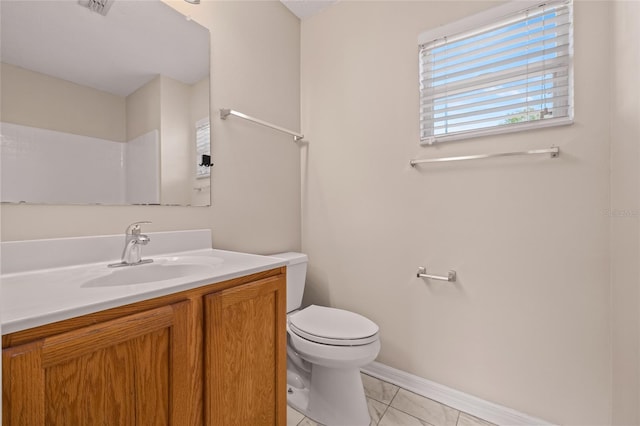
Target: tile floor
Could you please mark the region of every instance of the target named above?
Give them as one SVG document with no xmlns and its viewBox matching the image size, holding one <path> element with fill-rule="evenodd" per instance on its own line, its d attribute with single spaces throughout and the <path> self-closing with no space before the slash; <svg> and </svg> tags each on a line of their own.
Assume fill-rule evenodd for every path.
<svg viewBox="0 0 640 426">
<path fill-rule="evenodd" d="M 492 426 L 492 424 L 462 412 L 373 377 L 362 373 L 362 377 L 371 420 L 371 426 Z M 287 426 L 322 426 L 289 407 L 287 407 Z"/>
</svg>

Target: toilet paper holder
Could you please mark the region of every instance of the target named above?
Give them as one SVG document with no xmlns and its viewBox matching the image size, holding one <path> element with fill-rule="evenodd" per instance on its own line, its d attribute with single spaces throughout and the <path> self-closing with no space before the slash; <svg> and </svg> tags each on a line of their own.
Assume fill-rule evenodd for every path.
<svg viewBox="0 0 640 426">
<path fill-rule="evenodd" d="M 428 274 L 425 267 L 419 267 L 417 273 L 417 278 L 425 278 L 438 280 L 450 282 L 456 282 L 457 276 L 456 271 L 452 270 L 448 272 L 447 276 L 443 276 Z"/>
</svg>

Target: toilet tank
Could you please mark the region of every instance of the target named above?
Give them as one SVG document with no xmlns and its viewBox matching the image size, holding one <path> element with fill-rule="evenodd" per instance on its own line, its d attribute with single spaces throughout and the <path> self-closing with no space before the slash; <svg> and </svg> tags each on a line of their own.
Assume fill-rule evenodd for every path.
<svg viewBox="0 0 640 426">
<path fill-rule="evenodd" d="M 305 254 L 293 252 L 288 252 L 284 253 L 274 254 L 270 256 L 287 260 L 287 281 L 286 286 L 287 290 L 286 294 L 287 302 L 287 313 L 297 309 L 301 306 L 304 290 L 306 278 L 306 273 L 308 260 L 308 256 Z"/>
</svg>

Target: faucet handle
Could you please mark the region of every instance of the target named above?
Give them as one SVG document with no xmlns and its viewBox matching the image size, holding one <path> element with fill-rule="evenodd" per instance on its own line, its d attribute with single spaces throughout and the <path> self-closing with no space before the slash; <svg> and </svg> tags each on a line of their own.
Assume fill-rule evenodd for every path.
<svg viewBox="0 0 640 426">
<path fill-rule="evenodd" d="M 129 235 L 139 235 L 141 231 L 141 225 L 144 224 L 150 224 L 153 222 L 147 221 L 138 221 L 140 222 L 135 222 L 129 225 L 126 230 L 126 234 Z"/>
</svg>

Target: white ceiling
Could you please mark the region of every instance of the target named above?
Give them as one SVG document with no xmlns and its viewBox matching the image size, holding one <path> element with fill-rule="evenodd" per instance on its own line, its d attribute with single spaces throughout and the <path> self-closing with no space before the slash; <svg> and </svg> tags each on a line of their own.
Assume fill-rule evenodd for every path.
<svg viewBox="0 0 640 426">
<path fill-rule="evenodd" d="M 209 74 L 209 31 L 197 23 L 188 20 L 179 12 L 160 1 L 115 0 L 106 17 L 79 5 L 76 0 L 3 0 L 0 27 L 0 61 L 125 97 L 160 74 L 192 85 Z M 337 2 L 339 0 L 281 0 L 283 4 L 302 20 L 311 16 Z"/>
<path fill-rule="evenodd" d="M 297 16 L 301 19 L 303 19 L 313 15 L 317 13 L 331 5 L 337 2 L 339 0 L 281 0 L 282 3 Z"/>
<path fill-rule="evenodd" d="M 106 17 L 81 6 L 74 0 L 46 0 L 42 1 L 2 0 L 0 36 L 1 41 L 0 59 L 4 62 L 125 97 L 160 74 L 192 85 L 209 74 L 209 31 L 193 21 L 189 21 L 174 9 L 159 1 L 145 1 L 115 0 Z"/>
</svg>

